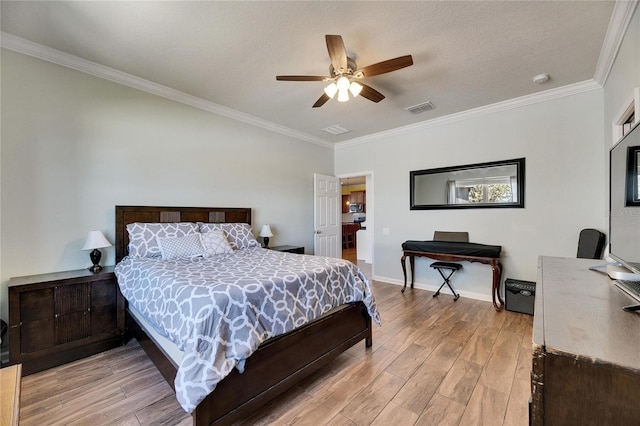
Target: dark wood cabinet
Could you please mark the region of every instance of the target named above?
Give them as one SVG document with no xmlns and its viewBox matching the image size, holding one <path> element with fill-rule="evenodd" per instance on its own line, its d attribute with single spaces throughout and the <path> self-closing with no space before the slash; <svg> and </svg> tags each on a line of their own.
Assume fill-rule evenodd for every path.
<svg viewBox="0 0 640 426">
<path fill-rule="evenodd" d="M 623 311 L 623 306 L 633 303 L 632 299 L 621 291 L 607 275 L 588 269 L 603 264 L 601 260 L 542 257 L 539 262 L 535 300 L 531 381 L 532 397 L 530 424 L 534 426 L 551 425 L 638 425 L 640 417 L 640 318 L 636 313 Z"/>
<path fill-rule="evenodd" d="M 299 254 L 304 254 L 304 247 L 302 246 L 283 245 L 281 246 L 270 247 L 271 250 L 274 250 L 284 252 Z"/>
<path fill-rule="evenodd" d="M 365 191 L 352 191 L 350 194 L 350 203 L 353 204 L 364 204 L 365 202 Z"/>
<path fill-rule="evenodd" d="M 350 197 L 350 195 L 342 195 L 342 213 L 349 213 Z"/>
<path fill-rule="evenodd" d="M 362 226 L 358 223 L 352 223 L 342 223 L 342 249 L 356 248 L 356 233 Z"/>
<path fill-rule="evenodd" d="M 342 213 L 349 213 L 349 206 L 352 204 L 363 204 L 363 212 L 366 212 L 366 191 L 353 191 L 348 194 L 342 194 Z"/>
<path fill-rule="evenodd" d="M 26 375 L 110 349 L 123 344 L 124 330 L 124 299 L 118 288 L 113 267 L 107 267 L 98 274 L 85 270 L 70 271 L 48 274 L 11 278 L 9 282 L 9 355 L 11 364 L 22 363 L 22 374 Z"/>
</svg>

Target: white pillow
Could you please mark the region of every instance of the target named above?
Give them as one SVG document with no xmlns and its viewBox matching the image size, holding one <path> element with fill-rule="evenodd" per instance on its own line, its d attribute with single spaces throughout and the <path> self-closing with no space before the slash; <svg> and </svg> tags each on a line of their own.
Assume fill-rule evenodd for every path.
<svg viewBox="0 0 640 426">
<path fill-rule="evenodd" d="M 129 256 L 136 257 L 161 257 L 160 248 L 157 241 L 157 237 L 164 238 L 173 238 L 198 233 L 198 225 L 193 222 L 167 223 L 131 223 L 126 226 L 129 238 L 128 251 Z"/>
<path fill-rule="evenodd" d="M 208 223 L 198 222 L 200 232 L 203 233 L 209 232 L 213 230 L 222 229 L 227 240 L 234 250 L 243 249 L 261 246 L 255 238 L 252 232 L 250 225 L 246 223 Z"/>
<path fill-rule="evenodd" d="M 200 233 L 187 235 L 182 237 L 172 238 L 157 237 L 157 241 L 161 252 L 162 259 L 173 259 L 190 258 L 204 255 L 205 250 L 201 241 Z"/>
<path fill-rule="evenodd" d="M 231 253 L 233 252 L 233 250 L 224 234 L 224 231 L 220 229 L 209 232 L 200 234 L 205 251 L 204 253 L 204 257 L 209 257 L 214 256 L 218 254 Z"/>
</svg>

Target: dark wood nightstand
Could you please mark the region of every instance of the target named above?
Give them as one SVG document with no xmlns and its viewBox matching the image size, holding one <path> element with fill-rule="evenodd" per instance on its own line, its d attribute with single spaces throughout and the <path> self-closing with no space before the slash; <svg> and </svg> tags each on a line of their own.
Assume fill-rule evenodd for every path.
<svg viewBox="0 0 640 426">
<path fill-rule="evenodd" d="M 85 269 L 47 274 L 12 278 L 9 282 L 9 354 L 10 364 L 22 363 L 22 374 L 26 375 L 82 358 L 122 345 L 125 327 L 125 301 L 119 290 L 114 272 L 112 267 L 105 267 L 100 273 L 93 273 Z"/>
<path fill-rule="evenodd" d="M 269 249 L 284 252 L 299 254 L 304 254 L 304 247 L 302 246 L 283 245 L 281 246 L 269 247 Z"/>
</svg>

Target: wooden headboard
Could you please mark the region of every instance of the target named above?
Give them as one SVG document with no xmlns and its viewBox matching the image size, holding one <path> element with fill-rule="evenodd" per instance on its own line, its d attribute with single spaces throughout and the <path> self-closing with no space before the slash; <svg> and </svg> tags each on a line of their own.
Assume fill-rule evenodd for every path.
<svg viewBox="0 0 640 426">
<path fill-rule="evenodd" d="M 246 223 L 251 224 L 251 208 L 239 208 L 175 207 L 140 206 L 115 206 L 116 256 L 116 264 L 126 256 L 129 240 L 126 225 L 132 223 L 136 222 L 149 223 L 184 222 L 234 223 Z"/>
</svg>

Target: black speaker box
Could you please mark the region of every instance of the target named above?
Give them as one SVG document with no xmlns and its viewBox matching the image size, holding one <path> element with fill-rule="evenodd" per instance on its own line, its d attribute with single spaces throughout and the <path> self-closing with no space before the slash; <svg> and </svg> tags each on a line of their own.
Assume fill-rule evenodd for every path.
<svg viewBox="0 0 640 426">
<path fill-rule="evenodd" d="M 518 280 L 507 278 L 505 281 L 505 306 L 506 310 L 533 315 L 534 311 L 535 293 L 536 282 Z"/>
</svg>

